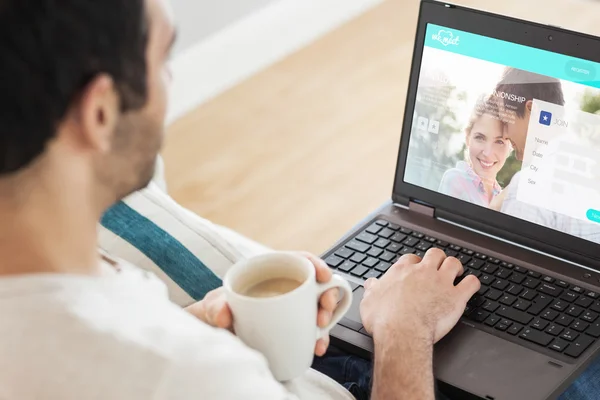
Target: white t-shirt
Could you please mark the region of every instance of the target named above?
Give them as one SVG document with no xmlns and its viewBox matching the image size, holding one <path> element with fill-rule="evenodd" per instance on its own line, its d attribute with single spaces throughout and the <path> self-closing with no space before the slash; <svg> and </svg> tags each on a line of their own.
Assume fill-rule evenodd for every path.
<svg viewBox="0 0 600 400">
<path fill-rule="evenodd" d="M 341 386 L 318 372 L 311 370 L 301 377 L 283 386 L 274 380 L 262 355 L 248 348 L 232 334 L 206 325 L 168 300 L 166 286 L 151 274 L 122 264 L 120 273 L 108 267 L 106 275 L 98 277 L 47 274 L 0 278 L 0 400 L 52 399 L 61 400 L 109 399 L 113 400 L 244 399 L 352 399 L 351 395 Z"/>
</svg>

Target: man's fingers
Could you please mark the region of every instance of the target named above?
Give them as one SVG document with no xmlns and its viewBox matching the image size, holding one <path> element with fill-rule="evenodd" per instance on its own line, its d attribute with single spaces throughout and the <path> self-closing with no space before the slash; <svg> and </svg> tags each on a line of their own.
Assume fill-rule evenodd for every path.
<svg viewBox="0 0 600 400">
<path fill-rule="evenodd" d="M 365 281 L 364 285 L 363 285 L 366 290 L 368 290 L 379 281 L 375 278 L 370 278 L 366 281 Z"/>
<path fill-rule="evenodd" d="M 226 329 L 230 329 L 233 324 L 233 318 L 231 310 L 227 304 L 224 304 L 220 310 L 216 315 L 214 320 L 214 324 L 219 328 Z"/>
<path fill-rule="evenodd" d="M 445 253 L 441 249 L 435 248 L 431 248 L 433 249 L 428 250 L 422 260 L 420 264 L 422 266 L 434 268 L 439 269 L 442 264 L 447 257 Z"/>
<path fill-rule="evenodd" d="M 447 257 L 442 263 L 439 269 L 441 273 L 442 272 L 448 275 L 453 280 L 464 273 L 464 268 L 461 262 L 457 259 L 453 257 Z"/>
<path fill-rule="evenodd" d="M 332 316 L 332 312 L 322 308 L 321 307 L 318 311 L 317 320 L 317 325 L 321 328 L 323 328 L 327 326 L 331 321 Z"/>
<path fill-rule="evenodd" d="M 478 278 L 473 275 L 469 275 L 462 280 L 456 287 L 457 292 L 460 297 L 466 304 L 470 298 L 481 288 L 481 284 Z"/>
<path fill-rule="evenodd" d="M 329 311 L 333 312 L 337 304 L 339 297 L 339 290 L 336 288 L 329 290 L 322 295 L 320 299 L 320 306 L 326 310 Z"/>
<path fill-rule="evenodd" d="M 323 356 L 326 352 L 329 346 L 329 342 L 330 342 L 329 336 L 326 337 L 318 340 L 316 345 L 315 348 L 315 355 L 320 356 L 318 357 Z"/>
<path fill-rule="evenodd" d="M 332 271 L 323 260 L 316 256 L 310 253 L 306 252 L 301 252 L 299 254 L 309 259 L 315 267 L 316 273 L 316 281 L 322 283 L 326 283 L 330 281 L 332 277 Z"/>
<path fill-rule="evenodd" d="M 420 263 L 422 260 L 422 258 L 414 254 L 406 254 L 399 258 L 399 260 L 394 264 L 397 265 L 404 266 L 408 265 L 412 265 Z"/>
</svg>

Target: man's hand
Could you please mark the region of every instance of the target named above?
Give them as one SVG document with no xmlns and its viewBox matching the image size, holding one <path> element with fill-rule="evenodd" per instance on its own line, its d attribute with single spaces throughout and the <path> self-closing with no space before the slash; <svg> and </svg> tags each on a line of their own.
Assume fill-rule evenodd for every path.
<svg viewBox="0 0 600 400">
<path fill-rule="evenodd" d="M 440 249 L 430 249 L 422 259 L 415 255 L 405 255 L 379 280 L 370 278 L 365 284 L 365 293 L 360 307 L 362 320 L 366 330 L 376 336 L 386 330 L 400 331 L 407 330 L 412 333 L 422 335 L 435 343 L 447 334 L 456 324 L 464 311 L 467 301 L 480 289 L 480 281 L 474 276 L 468 276 L 456 287 L 453 283 L 455 278 L 463 273 L 463 266 L 455 257 L 448 258 Z"/>
<path fill-rule="evenodd" d="M 363 325 L 373 335 L 375 348 L 374 376 L 372 400 L 385 400 L 394 398 L 431 400 L 435 399 L 432 361 L 433 355 L 433 344 L 447 334 L 457 322 L 462 314 L 469 298 L 479 290 L 480 284 L 476 277 L 468 276 L 458 285 L 454 287 L 454 279 L 463 273 L 462 264 L 455 258 L 447 258 L 444 252 L 438 249 L 432 249 L 427 252 L 423 259 L 413 255 L 404 255 L 380 280 L 370 279 L 365 282 L 365 292 L 360 308 Z"/>
<path fill-rule="evenodd" d="M 221 287 L 208 293 L 204 299 L 187 307 L 186 310 L 204 322 L 214 327 L 225 329 L 233 331 L 233 317 L 230 309 L 227 303 L 224 288 Z M 317 320 L 317 325 L 322 328 L 327 326 L 330 322 L 338 300 L 338 289 L 332 289 L 323 294 L 320 299 Z M 326 283 L 330 281 L 332 277 L 332 273 L 326 263 L 314 255 L 303 252 L 297 254 L 299 254 L 309 259 L 315 267 L 316 273 L 316 278 L 319 283 Z M 315 349 L 315 353 L 318 357 L 324 355 L 329 345 L 329 337 L 318 340 Z"/>
</svg>

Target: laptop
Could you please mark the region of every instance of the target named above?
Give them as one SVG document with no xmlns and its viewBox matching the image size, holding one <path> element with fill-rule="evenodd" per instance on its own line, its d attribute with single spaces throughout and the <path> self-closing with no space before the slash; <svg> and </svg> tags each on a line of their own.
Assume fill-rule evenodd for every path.
<svg viewBox="0 0 600 400">
<path fill-rule="evenodd" d="M 566 30 L 430 0 L 421 2 L 398 160 L 391 199 L 357 225 L 323 255 L 329 266 L 353 284 L 354 304 L 344 319 L 332 331 L 333 343 L 359 356 L 370 357 L 373 351 L 372 339 L 362 326 L 359 310 L 366 278 L 379 277 L 403 254 L 413 253 L 420 256 L 435 246 L 463 262 L 465 275 L 473 274 L 482 281 L 481 290 L 471 299 L 457 327 L 435 347 L 434 374 L 441 385 L 474 397 L 492 400 L 551 399 L 558 397 L 594 359 L 600 347 L 600 164 L 600 39 Z M 540 98 L 527 99 L 520 90 L 544 82 L 561 88 L 564 101 L 550 102 Z M 497 84 L 509 67 L 534 74 L 535 80 L 521 83 L 513 92 L 498 90 Z M 505 134 L 527 107 L 524 145 Z"/>
</svg>

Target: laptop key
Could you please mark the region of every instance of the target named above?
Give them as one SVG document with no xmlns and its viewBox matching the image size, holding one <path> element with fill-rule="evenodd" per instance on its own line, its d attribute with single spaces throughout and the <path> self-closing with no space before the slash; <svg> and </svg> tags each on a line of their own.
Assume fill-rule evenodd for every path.
<svg viewBox="0 0 600 400">
<path fill-rule="evenodd" d="M 514 267 L 515 266 L 506 262 L 501 262 L 501 267 L 509 269 L 513 269 Z"/>
<path fill-rule="evenodd" d="M 390 223 L 389 223 L 387 227 L 388 228 L 392 230 L 397 231 L 400 229 L 400 226 L 396 224 Z"/>
<path fill-rule="evenodd" d="M 500 331 L 506 331 L 508 328 L 508 326 L 504 324 L 500 323 L 499 323 L 495 326 L 495 330 L 496 329 Z"/>
<path fill-rule="evenodd" d="M 370 268 L 374 267 L 376 265 L 380 262 L 377 258 L 371 257 L 368 258 L 362 262 L 362 264 Z"/>
<path fill-rule="evenodd" d="M 354 253 L 354 254 L 350 259 L 350 261 L 358 263 L 361 263 L 367 259 L 367 257 L 365 254 L 359 253 Z"/>
<path fill-rule="evenodd" d="M 593 302 L 595 303 L 591 305 L 590 310 L 594 311 L 595 312 L 600 313 L 600 302 Z"/>
<path fill-rule="evenodd" d="M 554 321 L 560 314 L 556 311 L 551 309 L 546 309 L 541 315 L 541 317 L 545 319 L 550 321 Z"/>
<path fill-rule="evenodd" d="M 584 309 L 580 307 L 576 306 L 572 306 L 567 310 L 567 314 L 574 317 L 578 317 L 583 313 Z"/>
<path fill-rule="evenodd" d="M 523 293 L 519 296 L 527 300 L 531 301 L 535 299 L 538 293 L 531 289 L 525 289 Z"/>
<path fill-rule="evenodd" d="M 366 232 L 373 234 L 377 234 L 379 232 L 384 228 L 376 223 L 374 223 L 366 229 Z"/>
<path fill-rule="evenodd" d="M 356 263 L 350 261 L 346 261 L 338 267 L 339 270 L 343 272 L 350 272 L 356 265 Z"/>
<path fill-rule="evenodd" d="M 378 236 L 383 238 L 388 239 L 392 236 L 393 236 L 395 232 L 392 230 L 388 228 L 383 228 L 378 234 Z"/>
<path fill-rule="evenodd" d="M 566 327 L 568 326 L 573 322 L 574 318 L 563 314 L 563 315 L 560 316 L 555 322 L 561 325 Z"/>
<path fill-rule="evenodd" d="M 518 299 L 514 296 L 509 294 L 505 294 L 500 300 L 500 303 L 506 305 L 510 306 Z"/>
<path fill-rule="evenodd" d="M 335 253 L 335 255 L 341 258 L 346 259 L 350 258 L 354 253 L 354 251 L 344 247 L 345 248 L 338 249 Z"/>
<path fill-rule="evenodd" d="M 568 288 L 568 286 L 569 286 L 567 282 L 561 280 L 557 280 L 559 281 L 556 281 L 556 285 L 563 288 Z"/>
<path fill-rule="evenodd" d="M 478 307 L 485 303 L 486 301 L 486 300 L 483 296 L 475 295 L 469 300 L 468 304 L 470 304 L 474 306 L 474 307 Z"/>
<path fill-rule="evenodd" d="M 575 286 L 575 285 L 571 287 L 571 291 L 575 292 L 576 293 L 582 294 L 584 291 L 584 289 L 578 286 Z"/>
<path fill-rule="evenodd" d="M 531 314 L 537 315 L 541 312 L 547 307 L 548 307 L 552 300 L 550 297 L 545 295 L 540 294 L 533 300 L 533 305 L 529 308 L 527 312 Z"/>
<path fill-rule="evenodd" d="M 532 303 L 529 301 L 521 299 L 520 299 L 512 306 L 518 310 L 522 311 L 526 311 L 531 305 Z"/>
<path fill-rule="evenodd" d="M 487 286 L 481 285 L 480 288 L 477 293 L 478 294 L 483 296 L 489 289 Z"/>
<path fill-rule="evenodd" d="M 575 340 L 575 342 L 570 344 L 564 354 L 575 358 L 580 356 L 594 341 L 591 337 L 584 336 L 582 335 L 579 339 Z"/>
<path fill-rule="evenodd" d="M 492 313 L 498 309 L 500 305 L 498 303 L 490 301 L 486 301 L 482 308 L 486 311 Z"/>
<path fill-rule="evenodd" d="M 414 247 L 418 250 L 426 252 L 428 250 L 432 247 L 432 244 L 426 241 L 423 240 L 421 241 Z"/>
<path fill-rule="evenodd" d="M 476 259 L 472 259 L 467 265 L 467 267 L 479 270 L 484 264 L 484 261 Z"/>
<path fill-rule="evenodd" d="M 513 335 L 517 335 L 523 328 L 523 326 L 519 324 L 515 323 L 513 323 L 507 331 L 509 334 Z"/>
<path fill-rule="evenodd" d="M 498 266 L 490 263 L 486 263 L 480 270 L 488 274 L 494 274 L 499 268 Z"/>
<path fill-rule="evenodd" d="M 579 332 L 584 332 L 590 325 L 589 323 L 581 321 L 582 320 L 577 320 L 571 324 L 570 328 L 575 330 Z"/>
<path fill-rule="evenodd" d="M 325 261 L 331 268 L 335 268 L 337 267 L 345 261 L 341 258 L 335 255 L 331 255 L 325 259 Z"/>
<path fill-rule="evenodd" d="M 586 308 L 587 308 L 593 304 L 594 302 L 592 299 L 584 296 L 581 296 L 576 300 L 574 304 L 581 307 Z"/>
<path fill-rule="evenodd" d="M 513 273 L 509 280 L 512 282 L 519 284 L 521 284 L 526 278 L 526 276 L 522 274 L 518 273 Z"/>
<path fill-rule="evenodd" d="M 355 239 L 364 243 L 371 244 L 372 244 L 378 240 L 378 237 L 365 231 L 356 236 Z"/>
<path fill-rule="evenodd" d="M 545 331 L 545 332 L 554 336 L 557 336 L 561 334 L 564 329 L 562 326 L 555 324 L 551 324 Z"/>
<path fill-rule="evenodd" d="M 385 251 L 384 253 L 379 256 L 379 259 L 386 262 L 390 262 L 391 260 L 395 258 L 396 254 L 393 253 L 388 251 Z"/>
<path fill-rule="evenodd" d="M 464 265 L 466 265 L 470 262 L 471 258 L 471 257 L 464 254 L 459 254 L 459 255 L 455 257 Z"/>
<path fill-rule="evenodd" d="M 424 257 L 425 254 L 426 253 L 420 250 L 417 250 L 413 253 L 419 257 L 422 257 L 420 258 Z"/>
<path fill-rule="evenodd" d="M 375 270 L 385 273 L 390 268 L 392 264 L 382 261 L 375 265 Z"/>
<path fill-rule="evenodd" d="M 506 318 L 524 325 L 529 324 L 533 317 L 524 312 L 522 312 L 506 306 L 502 306 L 495 312 L 500 316 Z"/>
<path fill-rule="evenodd" d="M 382 275 L 382 273 L 376 270 L 370 270 L 368 273 L 363 276 L 363 279 L 368 280 L 366 279 L 373 278 L 380 278 Z"/>
<path fill-rule="evenodd" d="M 406 246 L 411 247 L 415 247 L 420 241 L 417 239 L 413 237 L 409 237 L 402 243 Z"/>
<path fill-rule="evenodd" d="M 537 272 L 533 271 L 529 271 L 527 275 L 533 278 L 539 279 L 541 276 L 541 274 Z"/>
<path fill-rule="evenodd" d="M 537 290 L 542 293 L 548 294 L 552 296 L 557 297 L 561 295 L 563 291 L 563 289 L 561 289 L 556 286 L 547 283 L 543 283 Z"/>
<path fill-rule="evenodd" d="M 408 236 L 401 233 L 396 233 L 389 239 L 392 241 L 398 243 L 402 243 L 400 242 L 404 241 L 407 237 Z"/>
<path fill-rule="evenodd" d="M 549 323 L 546 321 L 539 318 L 537 318 L 531 323 L 531 327 L 538 330 L 545 330 Z"/>
<path fill-rule="evenodd" d="M 598 318 L 598 314 L 591 311 L 587 311 L 580 317 L 584 320 L 591 323 L 596 322 L 594 321 Z"/>
<path fill-rule="evenodd" d="M 540 283 L 538 280 L 531 278 L 528 279 L 527 278 L 523 284 L 526 287 L 532 289 L 534 289 L 538 287 Z"/>
<path fill-rule="evenodd" d="M 352 250 L 360 252 L 360 253 L 364 253 L 368 251 L 371 247 L 370 245 L 353 240 L 346 244 L 346 247 Z"/>
<path fill-rule="evenodd" d="M 567 329 L 561 336 L 561 338 L 566 339 L 564 340 L 572 341 L 576 339 L 579 335 L 577 332 Z"/>
<path fill-rule="evenodd" d="M 593 324 L 585 331 L 585 333 L 594 337 L 595 338 L 596 338 L 600 337 L 600 322 L 597 322 Z"/>
<path fill-rule="evenodd" d="M 520 286 L 515 284 L 511 284 L 509 288 L 507 289 L 507 293 L 517 296 L 523 291 L 523 288 Z"/>
<path fill-rule="evenodd" d="M 573 292 L 568 291 L 564 293 L 563 294 L 560 298 L 570 303 L 574 301 L 578 298 L 578 294 Z"/>
<path fill-rule="evenodd" d="M 508 269 L 504 268 L 500 268 L 500 270 L 494 275 L 497 277 L 498 277 L 502 279 L 506 279 L 510 277 L 512 273 L 512 271 Z"/>
<path fill-rule="evenodd" d="M 383 250 L 376 247 L 374 247 L 369 250 L 368 251 L 366 254 L 371 257 L 377 257 L 384 252 L 383 251 Z"/>
<path fill-rule="evenodd" d="M 415 254 L 416 250 L 415 249 L 411 247 L 406 246 L 398 253 L 401 255 L 411 254 Z"/>
<path fill-rule="evenodd" d="M 424 238 L 424 234 L 417 232 L 413 232 L 412 235 L 413 236 L 419 239 L 423 239 Z"/>
<path fill-rule="evenodd" d="M 490 262 L 494 264 L 499 265 L 501 262 L 502 261 L 496 258 L 490 258 L 489 261 Z"/>
<path fill-rule="evenodd" d="M 490 289 L 487 293 L 485 297 L 492 300 L 496 301 L 497 300 L 502 296 L 502 292 L 498 290 L 494 289 Z"/>
<path fill-rule="evenodd" d="M 569 305 L 568 303 L 562 300 L 556 300 L 551 307 L 552 308 L 558 311 L 562 311 L 566 310 Z"/>
<path fill-rule="evenodd" d="M 479 278 L 482 285 L 489 285 L 493 283 L 495 279 L 491 276 L 486 274 L 482 274 L 480 278 Z"/>
<path fill-rule="evenodd" d="M 594 299 L 598 299 L 599 295 L 595 292 L 591 291 L 588 291 L 586 295 L 591 298 Z"/>
<path fill-rule="evenodd" d="M 393 253 L 398 253 L 403 247 L 403 245 L 396 243 L 392 243 L 388 246 L 387 246 L 386 250 Z"/>
<path fill-rule="evenodd" d="M 562 339 L 558 338 L 557 338 L 547 347 L 555 351 L 559 352 L 563 352 L 567 346 L 570 346 L 568 342 Z"/>
<path fill-rule="evenodd" d="M 351 274 L 358 277 L 362 277 L 363 275 L 369 271 L 369 269 L 361 265 L 358 265 L 350 271 Z"/>
<path fill-rule="evenodd" d="M 391 242 L 390 240 L 382 238 L 379 238 L 378 240 L 373 243 L 373 245 L 379 248 L 386 248 Z"/>
<path fill-rule="evenodd" d="M 538 344 L 545 347 L 554 339 L 554 337 L 543 332 L 528 328 L 521 333 L 520 337 L 531 342 Z"/>
<path fill-rule="evenodd" d="M 526 274 L 530 271 L 529 270 L 523 267 L 519 266 L 515 266 L 514 269 L 515 272 L 524 273 L 522 274 Z"/>
<path fill-rule="evenodd" d="M 401 227 L 400 230 L 400 232 L 406 235 L 410 235 L 414 232 L 413 231 L 407 228 L 403 227 Z"/>
<path fill-rule="evenodd" d="M 551 284 L 555 282 L 555 279 L 549 276 L 545 276 L 541 279 L 544 281 Z"/>
<path fill-rule="evenodd" d="M 446 250 L 445 248 L 445 253 L 447 257 L 455 257 L 459 254 L 456 251 L 450 250 L 447 248 Z"/>
<path fill-rule="evenodd" d="M 474 257 L 485 261 L 486 260 L 488 259 L 488 256 L 484 255 L 480 253 L 475 253 Z"/>
<path fill-rule="evenodd" d="M 492 327 L 501 319 L 497 316 L 495 315 L 491 315 L 483 322 L 487 325 L 491 327 Z"/>
<path fill-rule="evenodd" d="M 463 247 L 462 252 L 465 254 L 469 256 L 473 256 L 474 255 L 474 251 L 464 248 Z"/>
<path fill-rule="evenodd" d="M 509 285 L 509 282 L 505 280 L 499 279 L 497 279 L 492 285 L 492 287 L 502 291 L 506 289 Z"/>
<path fill-rule="evenodd" d="M 436 242 L 436 246 L 437 245 L 441 247 L 445 247 L 444 248 L 449 246 L 449 243 L 441 240 L 437 240 Z"/>
<path fill-rule="evenodd" d="M 374 223 L 381 226 L 384 227 L 389 225 L 389 222 L 379 219 L 381 220 L 378 220 Z"/>
</svg>

